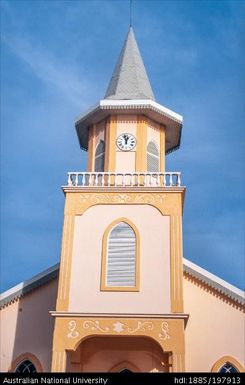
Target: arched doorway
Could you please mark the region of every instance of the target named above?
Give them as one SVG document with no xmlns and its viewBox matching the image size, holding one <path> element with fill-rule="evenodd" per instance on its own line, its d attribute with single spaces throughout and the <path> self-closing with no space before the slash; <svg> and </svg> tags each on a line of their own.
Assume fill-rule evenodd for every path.
<svg viewBox="0 0 245 385">
<path fill-rule="evenodd" d="M 121 372 L 125 370 L 132 372 L 169 372 L 169 354 L 163 351 L 160 345 L 154 340 L 152 338 L 139 336 L 140 337 L 123 337 L 105 336 L 101 337 L 90 337 L 81 342 L 75 352 L 69 352 L 68 357 L 68 370 L 71 372 Z"/>
</svg>

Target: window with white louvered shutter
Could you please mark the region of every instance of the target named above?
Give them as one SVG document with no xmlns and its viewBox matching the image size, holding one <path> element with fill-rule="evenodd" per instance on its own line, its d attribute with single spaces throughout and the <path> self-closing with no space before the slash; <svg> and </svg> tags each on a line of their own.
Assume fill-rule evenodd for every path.
<svg viewBox="0 0 245 385">
<path fill-rule="evenodd" d="M 99 144 L 97 146 L 95 153 L 95 164 L 94 171 L 97 172 L 103 172 L 104 170 L 105 151 L 105 144 L 103 140 L 100 140 Z"/>
<path fill-rule="evenodd" d="M 105 283 L 106 287 L 127 287 L 131 288 L 136 286 L 136 235 L 132 227 L 128 224 L 124 222 L 120 222 L 114 227 L 113 227 L 109 234 L 107 242 L 106 270 Z"/>
<path fill-rule="evenodd" d="M 160 164 L 159 153 L 158 149 L 156 145 L 153 141 L 150 141 L 147 146 L 147 171 L 150 172 L 159 172 Z"/>
</svg>

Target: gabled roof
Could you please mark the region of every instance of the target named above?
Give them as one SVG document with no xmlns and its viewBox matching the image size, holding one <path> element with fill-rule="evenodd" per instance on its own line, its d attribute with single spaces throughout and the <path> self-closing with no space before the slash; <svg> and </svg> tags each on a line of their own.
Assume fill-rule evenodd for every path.
<svg viewBox="0 0 245 385">
<path fill-rule="evenodd" d="M 118 100 L 127 99 L 148 99 L 155 100 L 153 92 L 146 71 L 138 46 L 134 34 L 132 27 L 130 27 L 127 36 L 120 54 L 111 79 L 105 95 L 105 99 L 114 99 Z"/>
<path fill-rule="evenodd" d="M 2 293 L 0 296 L 0 308 L 1 308 L 12 302 L 13 302 L 19 298 L 23 297 L 24 295 L 41 286 L 58 277 L 59 271 L 59 263 L 58 263 L 53 266 L 36 275 L 30 279 L 19 284 Z"/>
<path fill-rule="evenodd" d="M 200 282 L 212 288 L 217 292 L 235 302 L 239 305 L 245 305 L 245 300 L 244 291 L 241 290 L 232 285 L 190 261 L 184 258 L 183 260 L 184 270 L 184 274 L 192 276 Z M 6 291 L 0 295 L 0 308 L 2 308 L 24 296 L 24 295 L 37 288 L 41 286 L 58 277 L 59 271 L 59 262 L 57 264 L 35 276 L 31 279 L 27 281 L 23 282 L 16 286 Z"/>
<path fill-rule="evenodd" d="M 205 284 L 230 298 L 235 301 L 244 305 L 245 301 L 245 293 L 241 290 L 232 285 L 220 278 L 190 261 L 184 258 L 183 257 L 184 268 L 184 272 L 192 276 Z"/>
</svg>

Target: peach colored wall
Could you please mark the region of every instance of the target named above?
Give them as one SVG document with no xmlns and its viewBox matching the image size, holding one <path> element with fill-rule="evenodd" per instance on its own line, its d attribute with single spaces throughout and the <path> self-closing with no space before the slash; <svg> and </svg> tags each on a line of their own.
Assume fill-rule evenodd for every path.
<svg viewBox="0 0 245 385">
<path fill-rule="evenodd" d="M 118 173 L 123 172 L 135 172 L 135 151 L 125 152 L 121 151 L 117 151 L 116 162 L 116 170 Z M 130 182 L 131 181 L 126 182 L 129 184 Z"/>
<path fill-rule="evenodd" d="M 160 129 L 158 124 L 154 124 L 150 122 L 147 128 L 147 144 L 151 141 L 155 142 L 156 146 L 157 145 L 160 155 Z"/>
<path fill-rule="evenodd" d="M 117 172 L 134 172 L 135 170 L 135 156 L 136 146 L 134 150 L 125 152 L 119 150 L 116 146 L 116 168 Z M 117 137 L 123 133 L 129 133 L 137 137 L 137 115 L 118 115 L 117 128 L 116 138 Z"/>
<path fill-rule="evenodd" d="M 9 370 L 12 362 L 19 356 L 25 353 L 31 353 L 37 357 L 41 364 L 44 371 L 50 371 L 53 333 L 53 320 L 48 311 L 55 310 L 57 287 L 57 278 L 34 291 L 27 294 L 15 302 L 2 309 L 0 314 L 1 320 L 1 372 L 5 372 Z"/>
<path fill-rule="evenodd" d="M 130 133 L 135 136 L 136 136 L 137 122 L 137 115 L 118 115 L 117 118 L 117 136 L 118 136 L 123 133 Z"/>
<path fill-rule="evenodd" d="M 244 314 L 207 291 L 184 278 L 184 312 L 191 314 L 187 324 L 185 336 L 186 346 L 186 371 L 210 372 L 212 367 L 217 360 L 225 355 L 229 355 L 235 358 L 243 365 L 245 357 L 244 346 L 245 335 L 244 334 Z"/>
<path fill-rule="evenodd" d="M 81 216 L 77 216 L 75 221 L 74 240 L 71 277 L 70 300 L 69 310 L 74 312 L 115 313 L 170 313 L 170 242 L 169 217 L 161 215 L 159 211 L 153 207 L 148 205 L 98 205 L 90 208 Z M 140 292 L 100 292 L 101 266 L 102 240 L 104 232 L 111 222 L 121 217 L 125 217 L 135 224 L 141 236 L 140 243 Z"/>
<path fill-rule="evenodd" d="M 147 372 L 168 371 L 168 354 L 164 353 L 159 345 L 149 338 L 135 337 L 126 337 L 122 338 L 118 337 L 94 337 L 86 340 L 80 345 L 80 357 L 82 364 L 80 367 L 81 371 L 86 372 L 103 372 L 120 371 L 126 368 L 134 372 Z M 82 359 L 86 356 L 86 360 Z"/>
</svg>

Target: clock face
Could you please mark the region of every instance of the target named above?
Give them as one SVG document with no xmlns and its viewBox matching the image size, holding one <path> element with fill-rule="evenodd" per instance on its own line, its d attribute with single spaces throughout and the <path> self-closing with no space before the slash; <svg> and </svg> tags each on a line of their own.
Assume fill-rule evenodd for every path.
<svg viewBox="0 0 245 385">
<path fill-rule="evenodd" d="M 125 151 L 129 151 L 135 148 L 136 144 L 136 139 L 132 134 L 126 133 L 124 133 L 119 136 L 118 137 L 116 141 L 117 146 L 120 150 Z"/>
</svg>

